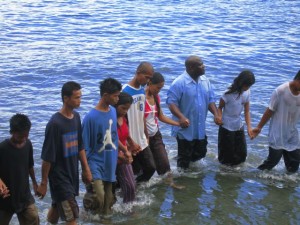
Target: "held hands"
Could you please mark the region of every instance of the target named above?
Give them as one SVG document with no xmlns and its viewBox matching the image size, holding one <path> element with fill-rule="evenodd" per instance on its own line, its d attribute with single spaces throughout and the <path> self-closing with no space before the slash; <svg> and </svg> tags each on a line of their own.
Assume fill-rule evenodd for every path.
<svg viewBox="0 0 300 225">
<path fill-rule="evenodd" d="M 32 182 L 32 184 L 33 190 L 35 195 L 37 195 L 37 191 L 38 185 L 36 182 Z"/>
<path fill-rule="evenodd" d="M 93 179 L 92 176 L 91 172 L 89 167 L 88 167 L 84 169 L 82 169 L 82 179 L 83 183 L 87 184 L 91 183 Z"/>
<path fill-rule="evenodd" d="M 130 151 L 126 150 L 126 152 L 121 151 L 120 150 L 118 155 L 119 161 L 120 159 L 123 163 L 130 164 L 134 161 L 133 160 L 132 155 Z"/>
<path fill-rule="evenodd" d="M 223 124 L 222 119 L 222 117 L 218 115 L 215 115 L 214 117 L 214 121 L 216 125 L 222 125 Z"/>
<path fill-rule="evenodd" d="M 124 154 L 125 158 L 124 156 L 125 160 L 125 163 L 130 164 L 133 162 L 133 158 L 131 152 L 127 150 Z"/>
<path fill-rule="evenodd" d="M 261 128 L 257 127 L 253 129 L 252 130 L 252 137 L 249 135 L 251 138 L 252 139 L 256 138 L 259 134 L 261 132 Z"/>
<path fill-rule="evenodd" d="M 6 186 L 4 182 L 0 179 L 0 197 L 5 198 L 6 198 L 10 196 L 9 191 L 9 190 Z"/>
<path fill-rule="evenodd" d="M 130 142 L 127 143 L 127 147 L 129 151 L 130 151 L 133 156 L 137 155 L 140 151 L 142 151 L 141 147 L 136 143 L 132 141 L 133 142 L 128 143 Z"/>
<path fill-rule="evenodd" d="M 179 123 L 181 128 L 185 128 L 189 127 L 190 123 L 189 119 L 185 118 L 187 117 L 183 117 L 179 119 Z"/>
<path fill-rule="evenodd" d="M 252 141 L 253 138 L 254 140 L 254 134 L 252 128 L 249 128 L 247 129 L 248 135 Z"/>
<path fill-rule="evenodd" d="M 43 199 L 46 194 L 47 190 L 47 182 L 41 182 L 40 185 L 39 184 L 37 188 L 36 195 L 41 199 Z"/>
</svg>

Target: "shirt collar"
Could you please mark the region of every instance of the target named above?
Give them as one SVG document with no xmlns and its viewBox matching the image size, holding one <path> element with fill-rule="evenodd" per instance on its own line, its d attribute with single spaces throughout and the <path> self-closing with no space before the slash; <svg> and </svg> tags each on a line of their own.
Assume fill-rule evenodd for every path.
<svg viewBox="0 0 300 225">
<path fill-rule="evenodd" d="M 192 83 L 192 82 L 196 83 L 196 81 L 191 78 L 191 77 L 187 72 L 187 71 L 184 72 L 184 76 L 185 78 L 187 83 Z M 206 75 L 205 77 L 205 73 L 203 76 L 202 74 L 198 80 L 198 84 L 199 82 L 200 81 L 207 80 Z"/>
</svg>

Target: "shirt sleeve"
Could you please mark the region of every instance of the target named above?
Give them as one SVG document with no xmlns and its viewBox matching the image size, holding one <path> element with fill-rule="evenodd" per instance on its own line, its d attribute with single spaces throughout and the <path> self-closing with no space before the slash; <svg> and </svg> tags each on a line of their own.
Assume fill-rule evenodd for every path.
<svg viewBox="0 0 300 225">
<path fill-rule="evenodd" d="M 166 103 L 168 106 L 172 104 L 176 104 L 174 105 L 179 106 L 180 99 L 182 94 L 182 89 L 179 84 L 175 82 L 175 83 L 172 84 L 167 92 L 167 96 Z"/>
<path fill-rule="evenodd" d="M 81 121 L 79 113 L 77 113 L 78 126 L 77 131 L 78 129 L 78 151 L 80 151 L 84 150 L 84 148 L 82 136 L 82 130 Z"/>
<path fill-rule="evenodd" d="M 225 103 L 225 105 L 228 101 L 227 96 L 225 93 L 221 96 L 221 100 L 222 98 L 223 100 Z"/>
<path fill-rule="evenodd" d="M 277 90 L 274 90 L 271 97 L 269 104 L 269 106 L 268 106 L 270 110 L 275 111 L 276 111 L 278 104 L 278 95 Z"/>
<path fill-rule="evenodd" d="M 31 141 L 29 141 L 30 148 L 29 146 L 30 150 L 29 148 L 29 162 L 28 167 L 29 169 L 34 167 L 33 151 L 33 147 Z"/>
<path fill-rule="evenodd" d="M 87 153 L 92 151 L 92 148 L 90 142 L 91 144 L 91 140 L 90 139 L 94 136 L 91 136 L 90 129 L 91 129 L 90 124 L 90 122 L 89 115 L 87 114 L 84 119 L 82 125 L 82 137 L 83 147 L 86 151 Z"/>
<path fill-rule="evenodd" d="M 56 161 L 56 152 L 57 148 L 61 145 L 57 142 L 59 142 L 59 137 L 58 139 L 60 132 L 56 125 L 54 123 L 50 121 L 47 125 L 46 127 L 45 134 L 45 139 L 43 145 L 42 151 L 41 158 L 45 161 L 53 163 Z"/>
<path fill-rule="evenodd" d="M 246 103 L 250 102 L 250 88 L 247 92 L 246 97 L 245 103 L 246 101 Z"/>
<path fill-rule="evenodd" d="M 209 84 L 209 104 L 215 102 L 216 102 L 214 90 L 213 86 L 208 80 Z"/>
</svg>

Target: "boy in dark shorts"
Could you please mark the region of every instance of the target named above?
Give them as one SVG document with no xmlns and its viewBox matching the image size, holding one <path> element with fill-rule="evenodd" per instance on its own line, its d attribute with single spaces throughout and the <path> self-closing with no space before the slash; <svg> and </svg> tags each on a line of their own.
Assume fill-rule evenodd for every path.
<svg viewBox="0 0 300 225">
<path fill-rule="evenodd" d="M 45 133 L 45 137 L 41 157 L 43 161 L 42 164 L 42 181 L 38 188 L 38 195 L 42 198 L 46 195 L 47 189 L 48 177 L 52 202 L 52 206 L 49 211 L 47 218 L 49 223 L 57 223 L 59 218 L 59 217 L 68 224 L 76 224 L 76 218 L 78 218 L 79 211 L 75 196 L 78 196 L 79 188 L 79 169 L 78 160 L 80 160 L 82 169 L 82 178 L 85 183 L 91 182 L 92 177 L 87 161 L 82 141 L 81 122 L 79 113 L 73 110 L 80 106 L 81 98 L 81 86 L 75 82 L 71 81 L 64 84 L 62 88 L 61 95 L 63 102 L 61 110 L 53 115 L 47 125 Z"/>
<path fill-rule="evenodd" d="M 10 118 L 10 128 L 11 138 L 7 139 L 0 143 L 0 186 L 1 190 L 0 201 L 0 225 L 8 225 L 14 213 L 16 213 L 20 224 L 23 225 L 27 224 L 38 225 L 39 221 L 38 211 L 35 205 L 35 201 L 30 191 L 29 176 L 30 175 L 34 191 L 36 192 L 37 184 L 33 167 L 34 165 L 32 144 L 28 137 L 31 126 L 31 122 L 27 116 L 23 114 L 16 114 Z"/>
</svg>

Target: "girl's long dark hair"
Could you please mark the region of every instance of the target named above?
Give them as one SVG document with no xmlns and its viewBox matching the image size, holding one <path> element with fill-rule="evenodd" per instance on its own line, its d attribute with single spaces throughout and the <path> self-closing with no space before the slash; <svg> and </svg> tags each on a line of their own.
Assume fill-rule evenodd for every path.
<svg viewBox="0 0 300 225">
<path fill-rule="evenodd" d="M 162 74 L 158 72 L 154 72 L 153 76 L 150 80 L 151 84 L 158 84 L 164 82 L 165 80 Z M 154 100 L 157 108 L 158 114 L 159 115 L 160 113 L 160 109 L 161 111 L 160 105 L 158 101 L 158 96 L 156 95 L 154 95 Z"/>
<path fill-rule="evenodd" d="M 132 104 L 133 103 L 133 99 L 131 95 L 125 92 L 121 92 L 119 95 L 119 99 L 117 103 L 116 105 L 115 103 L 114 107 L 117 109 L 118 106 L 121 105 L 128 104 L 128 103 Z M 126 117 L 125 115 L 127 122 L 128 120 L 127 114 L 126 113 Z M 119 125 L 117 122 L 117 126 L 119 127 Z"/>
<path fill-rule="evenodd" d="M 231 86 L 229 87 L 227 92 L 225 92 L 225 94 L 238 93 L 238 97 L 242 94 L 244 85 L 245 86 L 248 87 L 252 86 L 255 82 L 255 77 L 253 73 L 249 70 L 244 70 L 235 78 Z"/>
</svg>

